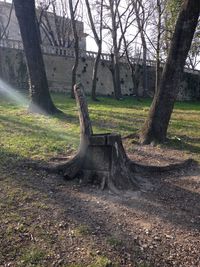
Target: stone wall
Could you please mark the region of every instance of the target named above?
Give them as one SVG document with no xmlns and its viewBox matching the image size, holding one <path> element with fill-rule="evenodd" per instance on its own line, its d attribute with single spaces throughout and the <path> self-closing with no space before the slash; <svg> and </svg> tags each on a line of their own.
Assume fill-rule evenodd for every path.
<svg viewBox="0 0 200 267">
<path fill-rule="evenodd" d="M 0 0 L 0 35 L 4 30 L 7 24 L 10 12 L 11 12 L 11 15 L 9 24 L 5 34 L 4 38 L 11 40 L 17 41 L 21 41 L 22 40 L 19 27 L 17 18 L 15 14 L 15 11 L 14 6 L 12 7 L 11 1 L 4 1 Z M 86 49 L 86 35 L 84 32 L 84 25 L 82 21 L 76 21 L 77 33 L 78 31 L 79 39 L 79 47 L 82 49 Z M 48 20 L 50 24 L 51 29 L 54 34 L 54 36 L 57 36 L 56 32 L 56 28 L 54 14 L 50 12 L 47 12 Z M 49 39 L 47 38 L 46 33 L 43 29 L 44 28 L 40 27 L 40 34 L 41 40 L 43 45 L 50 45 Z M 66 47 L 70 46 L 70 44 L 73 40 L 73 35 L 71 29 L 69 28 L 66 35 L 70 39 L 70 43 L 67 44 L 68 39 L 66 38 Z M 42 12 L 38 9 L 36 9 L 36 14 L 39 19 Z M 70 25 L 70 21 L 67 17 L 65 21 L 66 25 Z M 46 20 L 42 17 L 42 21 L 45 25 L 46 24 Z M 46 28 L 48 29 L 48 25 Z M 59 15 L 58 18 L 60 18 Z"/>
<path fill-rule="evenodd" d="M 28 88 L 28 78 L 26 64 L 24 55 L 22 51 L 20 50 L 4 48 L 0 48 L 0 74 L 1 78 L 2 78 L 14 87 L 19 89 L 23 89 Z"/>
<path fill-rule="evenodd" d="M 6 48 L 0 48 L 0 74 L 2 78 L 15 87 L 19 89 L 28 88 L 28 78 L 24 55 L 22 50 Z M 44 54 L 44 58 L 48 80 L 51 91 L 60 92 L 70 92 L 71 86 L 71 70 L 73 65 L 74 59 L 73 57 L 68 57 Z M 186 72 L 185 71 L 183 80 L 180 86 L 180 91 L 178 97 L 179 100 L 192 100 L 200 98 L 200 82 L 199 75 Z M 113 89 L 112 77 L 109 68 L 109 61 L 103 60 L 100 64 L 98 73 L 97 92 L 98 95 L 112 95 L 114 90 Z M 89 94 L 91 90 L 92 79 L 92 70 L 94 62 L 94 59 L 81 57 L 77 74 L 77 81 L 81 81 L 85 88 L 87 93 Z M 121 86 L 123 95 L 127 95 L 134 94 L 130 71 L 127 64 L 121 62 Z M 152 97 L 154 92 L 155 75 L 155 71 L 153 67 L 148 67 L 148 84 L 149 88 L 147 93 L 145 94 Z M 144 93 L 142 87 L 142 74 L 140 74 L 139 81 L 139 95 L 143 97 Z"/>
</svg>

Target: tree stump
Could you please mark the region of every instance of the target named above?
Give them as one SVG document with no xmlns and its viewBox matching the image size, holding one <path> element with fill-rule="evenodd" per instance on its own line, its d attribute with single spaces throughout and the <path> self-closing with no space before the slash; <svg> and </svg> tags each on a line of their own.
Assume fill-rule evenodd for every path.
<svg viewBox="0 0 200 267">
<path fill-rule="evenodd" d="M 65 164 L 64 169 L 64 176 L 69 179 L 75 178 L 78 173 L 82 172 L 82 179 L 84 183 L 92 183 L 99 184 L 102 190 L 108 188 L 115 193 L 119 193 L 120 190 L 134 190 L 139 189 L 139 183 L 135 176 L 134 178 L 133 164 L 127 156 L 122 143 L 121 136 L 118 134 L 111 133 L 99 134 L 93 134 L 92 125 L 89 116 L 88 108 L 83 86 L 80 84 L 74 86 L 74 92 L 79 112 L 80 130 L 80 144 L 78 152 L 74 158 Z"/>
<path fill-rule="evenodd" d="M 88 108 L 83 86 L 79 84 L 74 86 L 74 92 L 79 112 L 80 130 L 80 145 L 77 154 L 72 159 L 60 164 L 49 164 L 45 166 L 39 164 L 39 167 L 48 171 L 56 173 L 62 173 L 66 179 L 72 179 L 81 174 L 81 179 L 85 184 L 90 183 L 98 184 L 102 189 L 107 188 L 118 195 L 123 191 L 123 196 L 132 197 L 132 191 L 140 190 L 145 191 L 153 187 L 149 181 L 138 175 L 140 173 L 151 173 L 176 170 L 179 170 L 183 168 L 187 168 L 195 164 L 196 165 L 195 161 L 191 159 L 186 160 L 181 163 L 177 163 L 164 166 L 152 166 L 139 164 L 130 160 L 125 152 L 120 135 L 115 133 L 93 134 L 92 125 L 89 116 Z M 27 164 L 31 166 L 36 164 Z"/>
</svg>

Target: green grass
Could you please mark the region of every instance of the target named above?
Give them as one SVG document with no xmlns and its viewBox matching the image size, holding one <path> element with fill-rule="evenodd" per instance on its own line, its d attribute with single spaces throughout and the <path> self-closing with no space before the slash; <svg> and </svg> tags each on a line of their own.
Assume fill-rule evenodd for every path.
<svg viewBox="0 0 200 267">
<path fill-rule="evenodd" d="M 48 160 L 52 157 L 71 154 L 76 151 L 79 144 L 79 124 L 76 105 L 75 101 L 66 96 L 59 94 L 53 94 L 53 99 L 57 107 L 63 111 L 65 115 L 49 117 L 31 114 L 26 111 L 26 107 L 20 106 L 0 97 L 0 213 L 0 237 L 2 241 L 0 245 L 0 265 L 8 261 L 14 262 L 16 266 L 51 266 L 48 262 L 54 262 L 61 247 L 65 252 L 65 241 L 66 231 L 57 227 L 57 218 L 51 219 L 51 213 L 58 208 L 52 202 L 48 187 L 43 191 L 38 189 L 33 182 L 45 179 L 45 173 L 30 169 L 24 170 L 21 166 L 25 160 Z M 126 148 L 131 151 L 134 146 L 131 141 L 137 141 L 137 134 L 147 115 L 151 100 L 147 99 L 137 101 L 130 97 L 126 98 L 122 101 L 117 101 L 111 98 L 100 97 L 100 102 L 89 102 L 90 115 L 95 133 L 117 132 L 124 136 L 132 134 L 134 140 L 129 140 L 129 144 Z M 170 124 L 168 134 L 171 140 L 163 145 L 181 150 L 200 161 L 200 107 L 199 103 L 182 102 L 184 103 L 176 103 Z M 91 229 L 87 225 L 80 223 L 70 228 L 74 239 L 83 240 L 91 237 Z M 119 266 L 111 262 L 104 253 L 101 255 L 87 256 L 91 258 L 89 267 Z M 121 240 L 113 236 L 106 238 L 105 242 L 113 249 L 122 245 Z M 138 266 L 150 266 L 144 263 Z M 83 266 L 74 264 L 66 266 Z"/>
<path fill-rule="evenodd" d="M 41 266 L 40 262 L 44 259 L 45 255 L 45 252 L 41 250 L 38 248 L 35 247 L 31 249 L 30 248 L 24 252 L 24 253 L 21 258 L 21 261 L 19 265 L 22 267 L 23 265 L 24 267 L 31 266 L 29 267 L 34 266 L 39 266 L 37 267 Z"/>
<path fill-rule="evenodd" d="M 54 103 L 67 115 L 61 115 L 54 117 L 49 117 L 30 114 L 26 112 L 26 107 L 20 107 L 8 100 L 0 100 L 0 155 L 1 161 L 5 161 L 8 155 L 15 155 L 15 160 L 23 158 L 40 159 L 48 159 L 57 155 L 70 153 L 78 148 L 79 140 L 79 125 L 75 101 L 61 94 L 53 94 Z M 93 124 L 94 132 L 98 133 L 111 132 L 118 132 L 123 136 L 137 133 L 141 127 L 147 115 L 151 100 L 145 99 L 137 101 L 129 96 L 122 101 L 117 101 L 111 98 L 101 97 L 99 102 L 93 102 L 89 100 L 89 106 L 90 116 Z M 168 134 L 170 139 L 167 146 L 182 150 L 188 153 L 193 153 L 195 158 L 199 159 L 200 147 L 200 139 L 199 135 L 200 129 L 200 102 L 177 102 L 175 107 L 169 127 Z"/>
<path fill-rule="evenodd" d="M 75 101 L 61 94 L 54 94 L 53 97 L 56 106 L 62 110 L 67 115 L 62 115 L 51 117 L 29 114 L 25 107 L 21 107 L 7 100 L 0 100 L 0 159 L 2 163 L 7 159 L 7 155 L 11 160 L 17 160 L 23 158 L 29 158 L 37 160 L 45 160 L 60 154 L 68 154 L 77 149 L 79 142 L 79 125 Z M 90 115 L 93 125 L 94 132 L 98 133 L 111 132 L 118 132 L 123 136 L 138 133 L 147 115 L 151 100 L 145 99 L 137 101 L 129 96 L 122 101 L 117 101 L 108 97 L 100 97 L 100 102 L 91 102 L 89 99 L 89 107 Z M 200 146 L 200 104 L 197 102 L 177 102 L 175 107 L 169 127 L 168 134 L 170 140 L 166 145 L 170 147 L 185 151 L 187 153 L 193 153 L 195 158 L 199 160 Z"/>
</svg>

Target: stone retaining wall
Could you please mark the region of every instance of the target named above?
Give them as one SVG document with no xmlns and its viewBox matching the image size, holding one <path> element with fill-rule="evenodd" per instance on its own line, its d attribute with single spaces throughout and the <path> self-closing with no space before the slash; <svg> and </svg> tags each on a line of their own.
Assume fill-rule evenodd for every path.
<svg viewBox="0 0 200 267">
<path fill-rule="evenodd" d="M 19 89 L 28 88 L 28 79 L 24 55 L 22 50 L 0 47 L 0 74 L 2 78 L 15 87 Z M 55 55 L 45 54 L 44 59 L 50 90 L 57 92 L 70 92 L 71 86 L 71 70 L 73 65 L 74 59 L 73 57 L 68 57 Z M 180 87 L 180 91 L 178 97 L 179 100 L 194 100 L 200 98 L 200 79 L 199 74 L 185 72 Z M 100 64 L 98 73 L 97 92 L 98 95 L 112 95 L 114 90 L 113 89 L 112 77 L 109 68 L 110 61 L 103 60 Z M 92 79 L 92 70 L 94 62 L 93 58 L 82 57 L 80 60 L 77 75 L 77 81 L 81 81 L 85 88 L 87 93 L 89 94 L 91 90 Z M 121 63 L 121 86 L 123 95 L 127 95 L 134 94 L 130 71 L 126 63 Z M 142 74 L 140 74 L 139 81 L 139 95 L 142 96 L 144 95 L 153 96 L 155 79 L 155 69 L 152 67 L 148 67 L 148 92 L 143 92 L 142 85 Z"/>
</svg>

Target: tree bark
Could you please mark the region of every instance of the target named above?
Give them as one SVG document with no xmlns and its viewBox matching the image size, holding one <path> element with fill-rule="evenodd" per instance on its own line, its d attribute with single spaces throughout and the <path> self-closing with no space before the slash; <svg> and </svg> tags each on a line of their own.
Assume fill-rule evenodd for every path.
<svg viewBox="0 0 200 267">
<path fill-rule="evenodd" d="M 145 35 L 144 20 L 145 22 L 145 12 L 144 7 L 142 1 L 136 1 L 136 3 L 133 2 L 136 16 L 136 20 L 138 28 L 140 33 L 142 45 L 143 54 L 142 55 L 142 65 L 143 73 L 142 71 L 143 81 L 143 95 L 145 96 L 147 93 L 148 89 L 147 64 L 147 45 Z"/>
<path fill-rule="evenodd" d="M 74 87 L 76 83 L 76 75 L 79 62 L 79 39 L 76 26 L 75 15 L 76 10 L 79 0 L 76 1 L 75 9 L 73 6 L 72 0 L 69 0 L 69 4 L 71 19 L 72 29 L 74 40 L 74 49 L 75 59 L 74 64 L 72 68 L 72 82 L 71 93 L 71 97 L 74 98 Z"/>
<path fill-rule="evenodd" d="M 118 10 L 118 6 L 116 2 L 117 1 L 113 1 L 109 0 L 109 6 L 111 14 L 112 26 L 112 33 L 113 51 L 113 58 L 112 62 L 113 66 L 113 74 L 114 84 L 113 82 L 115 98 L 119 101 L 122 97 L 121 89 L 120 76 L 119 57 L 119 49 L 117 43 L 117 27 L 116 18 Z"/>
<path fill-rule="evenodd" d="M 100 25 L 99 36 L 98 34 L 95 25 L 92 15 L 91 8 L 88 0 L 85 0 L 86 5 L 88 13 L 90 23 L 91 27 L 95 40 L 96 43 L 98 47 L 98 51 L 97 56 L 94 63 L 92 78 L 92 85 L 91 96 L 92 100 L 97 101 L 96 94 L 97 76 L 98 68 L 101 54 L 102 50 L 102 32 L 103 14 L 103 0 L 101 0 L 100 5 Z"/>
<path fill-rule="evenodd" d="M 136 99 L 139 100 L 140 100 L 139 95 L 139 83 L 140 71 L 140 67 L 139 63 L 135 63 L 137 64 L 130 64 L 131 72 L 131 77 L 134 89 L 133 87 L 133 93 L 135 93 Z"/>
<path fill-rule="evenodd" d="M 92 78 L 92 84 L 91 97 L 93 101 L 97 101 L 96 94 L 97 78 L 98 68 L 101 55 L 101 44 L 99 44 L 98 52 L 94 63 Z"/>
<path fill-rule="evenodd" d="M 122 99 L 121 87 L 120 74 L 119 58 L 118 51 L 117 54 L 114 50 L 114 64 L 113 66 L 114 70 L 115 88 L 114 87 L 115 98 L 118 100 Z"/>
<path fill-rule="evenodd" d="M 29 108 L 30 112 L 53 114 L 59 111 L 54 105 L 51 98 L 49 91 L 45 68 L 38 36 L 36 21 L 35 8 L 35 0 L 14 0 L 15 11 L 18 21 L 22 38 L 28 69 L 30 84 L 30 90 L 31 102 Z"/>
<path fill-rule="evenodd" d="M 160 60 L 161 44 L 162 28 L 162 15 L 164 11 L 164 8 L 162 8 L 160 0 L 157 0 L 157 5 L 156 5 L 158 16 L 157 29 L 157 33 L 156 50 L 156 75 L 155 88 L 155 92 L 158 91 L 160 79 L 161 70 L 160 67 Z"/>
<path fill-rule="evenodd" d="M 177 96 L 179 83 L 183 72 L 185 63 L 191 44 L 195 30 L 197 25 L 200 12 L 200 1 L 192 0 L 184 0 L 181 10 L 178 17 L 169 52 L 166 64 L 164 68 L 159 87 L 158 91 L 155 93 L 154 97 L 148 116 L 144 125 L 141 132 L 140 139 L 143 144 L 148 144 L 154 141 L 158 142 L 162 142 L 166 140 L 167 130 L 169 123 L 175 100 Z"/>
</svg>

